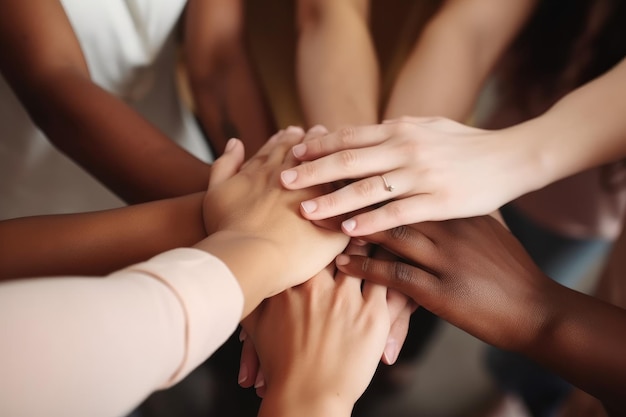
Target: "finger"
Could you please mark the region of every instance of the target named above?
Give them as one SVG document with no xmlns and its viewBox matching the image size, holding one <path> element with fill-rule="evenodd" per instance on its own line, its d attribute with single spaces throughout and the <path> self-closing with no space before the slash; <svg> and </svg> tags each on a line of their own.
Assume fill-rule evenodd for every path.
<svg viewBox="0 0 626 417">
<path fill-rule="evenodd" d="M 427 310 L 431 308 L 430 299 L 436 295 L 439 288 L 439 282 L 437 278 L 428 272 L 400 261 L 391 261 L 379 260 L 364 256 L 340 254 L 336 259 L 336 264 L 339 270 L 347 274 L 359 276 L 366 280 L 395 289 L 410 297 L 418 304 L 423 305 Z"/>
<path fill-rule="evenodd" d="M 435 243 L 429 236 L 433 235 L 432 227 L 437 227 L 438 222 L 433 222 L 404 226 L 400 226 L 371 235 L 366 236 L 367 239 L 381 246 L 387 251 L 398 257 L 407 260 L 411 263 L 427 267 L 431 270 L 436 270 L 436 263 L 439 259 L 439 249 Z M 376 258 L 386 260 L 394 260 L 393 258 L 381 256 L 378 252 Z"/>
<path fill-rule="evenodd" d="M 309 200 L 302 202 L 300 207 L 303 216 L 311 220 L 317 220 L 352 212 L 392 199 L 399 198 L 411 190 L 415 186 L 410 182 L 406 181 L 399 169 L 382 175 L 376 175 L 357 181 L 348 184 L 331 193 Z"/>
<path fill-rule="evenodd" d="M 243 143 L 239 139 L 231 138 L 227 143 L 224 153 L 212 164 L 209 182 L 209 189 L 228 179 L 238 172 L 245 158 L 245 152 Z"/>
<path fill-rule="evenodd" d="M 320 138 L 329 133 L 328 129 L 325 126 L 318 124 L 309 129 L 306 133 L 302 143 L 306 143 L 312 141 L 312 140 Z"/>
<path fill-rule="evenodd" d="M 365 211 L 347 220 L 342 223 L 342 229 L 345 234 L 355 237 L 361 237 L 400 226 L 434 220 L 445 220 L 446 216 L 433 200 L 432 194 L 420 194 L 409 197 L 389 202 L 382 206 L 369 211 Z M 306 218 L 312 216 L 307 213 Z"/>
<path fill-rule="evenodd" d="M 338 272 L 335 276 L 335 281 L 338 286 L 346 286 L 353 291 L 361 291 L 362 280 L 360 277 L 354 276 L 349 275 L 342 272 Z M 367 246 L 361 246 L 349 244 L 344 253 L 352 255 L 358 255 L 367 256 L 369 249 Z"/>
<path fill-rule="evenodd" d="M 246 388 L 253 386 L 256 380 L 259 368 L 259 360 L 251 337 L 246 337 L 243 341 L 240 362 L 240 366 L 238 378 L 238 383 L 241 387 Z"/>
<path fill-rule="evenodd" d="M 319 124 L 314 126 L 307 130 L 303 138 L 301 143 L 306 143 L 304 142 L 310 141 L 323 136 L 328 133 L 327 128 Z M 291 163 L 292 166 L 295 166 L 299 164 L 299 161 L 292 152 L 288 152 L 286 158 L 285 158 L 287 162 Z"/>
<path fill-rule="evenodd" d="M 404 344 L 408 333 L 411 314 L 413 310 L 413 307 L 411 303 L 405 303 L 404 307 L 399 311 L 396 317 L 392 322 L 390 330 L 384 350 L 382 359 L 387 365 L 391 365 L 396 362 L 401 349 Z"/>
<path fill-rule="evenodd" d="M 386 302 L 387 294 L 387 287 L 371 282 L 364 282 L 362 291 L 364 300 L 367 302 L 372 302 L 376 303 L 381 302 Z"/>
<path fill-rule="evenodd" d="M 386 155 L 382 147 L 364 147 L 357 149 L 346 149 L 297 166 L 281 173 L 281 179 L 285 187 L 291 189 L 305 188 L 314 185 L 329 183 L 347 179 L 364 178 L 395 170 L 404 160 L 393 154 Z"/>
<path fill-rule="evenodd" d="M 290 149 L 296 144 L 301 142 L 305 134 L 304 130 L 300 127 L 293 126 L 289 126 L 278 138 L 274 146 L 270 151 L 267 158 L 267 163 L 272 164 L 282 164 L 288 161 L 288 167 L 292 167 L 298 163 L 291 155 Z"/>
<path fill-rule="evenodd" d="M 297 158 L 301 160 L 312 160 L 347 149 L 355 149 L 375 145 L 380 143 L 392 136 L 394 130 L 388 126 L 378 124 L 373 125 L 354 127 L 347 127 L 314 140 L 295 146 L 292 151 Z"/>
<path fill-rule="evenodd" d="M 266 390 L 266 383 L 264 375 L 262 369 L 259 369 L 257 375 L 254 385 L 254 387 L 256 391 L 257 397 L 258 395 L 261 399 L 265 396 Z"/>
</svg>

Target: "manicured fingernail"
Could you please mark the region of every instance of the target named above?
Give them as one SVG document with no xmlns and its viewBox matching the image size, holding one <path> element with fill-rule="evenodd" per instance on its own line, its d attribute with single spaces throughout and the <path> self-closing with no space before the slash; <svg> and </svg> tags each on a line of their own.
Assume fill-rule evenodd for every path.
<svg viewBox="0 0 626 417">
<path fill-rule="evenodd" d="M 350 241 L 355 245 L 360 246 L 364 246 L 368 243 L 366 241 L 361 239 L 354 238 Z"/>
<path fill-rule="evenodd" d="M 336 261 L 335 261 L 337 265 L 344 265 L 348 264 L 350 259 L 348 255 L 342 254 L 341 254 L 336 257 Z"/>
<path fill-rule="evenodd" d="M 292 147 L 292 152 L 295 157 L 300 157 L 304 155 L 306 151 L 306 144 L 298 144 Z"/>
<path fill-rule="evenodd" d="M 240 385 L 247 380 L 248 376 L 248 369 L 245 363 L 241 363 L 240 366 L 238 377 L 238 384 L 240 384 Z"/>
<path fill-rule="evenodd" d="M 280 173 L 283 184 L 287 185 L 292 183 L 296 180 L 297 176 L 297 172 L 293 170 L 286 170 Z"/>
<path fill-rule="evenodd" d="M 353 219 L 349 219 L 343 222 L 342 223 L 342 227 L 346 232 L 350 232 L 354 230 L 356 226 L 356 221 Z"/>
<path fill-rule="evenodd" d="M 305 201 L 301 203 L 301 206 L 304 211 L 304 212 L 309 213 L 309 214 L 313 212 L 317 209 L 318 205 L 315 201 L 311 200 L 307 201 Z"/>
<path fill-rule="evenodd" d="M 288 128 L 287 126 L 286 132 L 291 133 L 303 134 L 305 133 L 303 128 L 298 126 L 289 126 Z"/>
<path fill-rule="evenodd" d="M 394 339 L 389 339 L 386 344 L 383 354 L 384 357 L 387 363 L 388 364 L 392 364 L 396 361 L 399 354 L 398 344 L 396 340 Z"/>
<path fill-rule="evenodd" d="M 264 386 L 265 385 L 265 381 L 262 373 L 260 371 L 257 375 L 256 382 L 255 380 L 254 388 L 257 389 Z"/>
<path fill-rule="evenodd" d="M 225 152 L 229 152 L 229 151 L 233 150 L 236 145 L 237 141 L 235 138 L 231 138 L 227 143 L 225 148 Z"/>
</svg>

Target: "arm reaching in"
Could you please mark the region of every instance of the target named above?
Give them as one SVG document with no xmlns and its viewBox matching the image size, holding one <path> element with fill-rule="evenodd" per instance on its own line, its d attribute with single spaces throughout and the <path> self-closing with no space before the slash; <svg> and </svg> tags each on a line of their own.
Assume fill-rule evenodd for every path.
<svg viewBox="0 0 626 417">
<path fill-rule="evenodd" d="M 0 70 L 34 121 L 55 146 L 127 202 L 136 203 L 205 191 L 211 167 L 181 148 L 121 100 L 92 82 L 81 48 L 60 1 L 36 0 L 25 2 L 18 0 L 1 0 L 2 12 L 0 16 Z"/>
<path fill-rule="evenodd" d="M 390 326 L 389 313 L 386 301 L 386 288 L 375 284 L 367 283 L 361 291 L 361 280 L 341 274 L 336 279 L 328 269 L 321 272 L 305 284 L 287 290 L 263 303 L 244 323 L 257 349 L 266 383 L 266 389 L 259 416 L 350 416 L 354 404 L 365 390 L 375 371 L 382 353 Z"/>
<path fill-rule="evenodd" d="M 293 152 L 301 161 L 312 161 L 281 173 L 283 184 L 291 190 L 345 179 L 360 179 L 324 196 L 302 202 L 302 214 L 313 221 L 364 208 L 369 209 L 343 222 L 343 229 L 348 235 L 361 236 L 401 225 L 424 221 L 468 217 L 491 213 L 515 198 L 583 170 L 617 160 L 626 155 L 626 120 L 617 109 L 626 107 L 626 96 L 620 88 L 626 81 L 626 60 L 610 71 L 566 96 L 544 114 L 527 122 L 502 130 L 490 131 L 473 128 L 445 119 L 429 118 L 406 118 L 384 124 L 343 129 L 323 137 L 294 147 Z"/>
<path fill-rule="evenodd" d="M 402 291 L 421 305 L 458 327 L 487 342 L 501 348 L 520 352 L 551 369 L 582 389 L 599 398 L 609 410 L 624 412 L 623 398 L 626 393 L 626 360 L 622 352 L 626 344 L 626 311 L 595 298 L 564 287 L 546 277 L 531 260 L 517 240 L 497 221 L 489 217 L 481 217 L 403 226 L 369 236 L 367 240 L 380 244 L 406 261 L 388 262 L 362 257 L 342 255 L 336 261 L 342 271 Z"/>
<path fill-rule="evenodd" d="M 229 335 L 240 321 L 265 298 L 305 281 L 323 268 L 346 246 L 348 238 L 340 233 L 319 229 L 298 215 L 296 200 L 304 194 L 283 190 L 279 183 L 279 172 L 297 162 L 289 156 L 289 149 L 304 136 L 300 128 L 278 133 L 237 175 L 229 177 L 234 170 L 221 171 L 207 195 L 204 213 L 215 227 L 214 232 L 191 248 L 175 249 L 99 279 L 92 277 L 65 277 L 19 280 L 0 284 L 0 333 L 4 336 L 0 348 L 0 368 L 4 377 L 0 381 L 0 415 L 85 415 L 104 416 L 123 415 L 153 391 L 176 383 L 207 358 Z M 221 200 L 220 210 L 208 210 L 213 198 Z M 308 196 L 322 191 L 312 189 L 303 192 Z M 33 392 L 37 393 L 38 401 L 32 401 Z"/>
<path fill-rule="evenodd" d="M 192 0 L 188 2 L 185 17 L 185 33 L 184 48 L 191 90 L 199 118 L 211 142 L 213 148 L 218 155 L 222 153 L 229 138 L 238 137 L 243 141 L 250 156 L 254 155 L 275 129 L 270 109 L 248 51 L 245 23 L 245 5 L 243 0 Z"/>
</svg>

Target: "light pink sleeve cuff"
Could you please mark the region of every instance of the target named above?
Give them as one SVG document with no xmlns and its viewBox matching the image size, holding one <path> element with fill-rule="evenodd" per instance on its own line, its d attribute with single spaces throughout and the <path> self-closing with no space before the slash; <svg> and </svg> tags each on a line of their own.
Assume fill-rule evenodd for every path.
<svg viewBox="0 0 626 417">
<path fill-rule="evenodd" d="M 181 304 L 186 321 L 185 326 L 184 339 L 185 350 L 178 369 L 174 371 L 171 378 L 162 388 L 166 388 L 178 382 L 205 360 L 222 345 L 235 330 L 241 318 L 244 302 L 243 294 L 238 282 L 230 270 L 220 259 L 201 250 L 189 248 L 179 248 L 158 255 L 146 262 L 131 266 L 127 270 L 145 273 L 160 281 L 172 291 Z"/>
</svg>

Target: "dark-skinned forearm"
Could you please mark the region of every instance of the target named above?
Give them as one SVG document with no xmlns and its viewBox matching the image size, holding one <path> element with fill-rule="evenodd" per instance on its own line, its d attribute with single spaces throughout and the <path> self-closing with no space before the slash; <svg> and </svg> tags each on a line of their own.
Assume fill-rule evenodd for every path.
<svg viewBox="0 0 626 417">
<path fill-rule="evenodd" d="M 626 310 L 617 307 L 587 295 L 559 286 L 551 298 L 547 322 L 535 343 L 522 352 L 538 362 L 551 369 L 575 385 L 600 399 L 609 409 L 626 411 L 623 399 L 626 395 L 626 356 L 624 352 L 626 348 Z"/>
<path fill-rule="evenodd" d="M 191 246 L 206 236 L 202 214 L 203 192 L 191 195 L 98 212 L 75 214 L 31 217 L 2 221 L 0 225 L 0 280 L 38 276 L 71 275 L 105 275 L 131 264 L 145 260 L 161 252 L 178 247 Z"/>
<path fill-rule="evenodd" d="M 78 71 L 68 68 L 49 74 L 26 87 L 18 88 L 17 92 L 34 120 L 56 146 L 126 201 L 133 203 L 183 195 L 204 190 L 210 174 L 210 166 L 191 155 L 164 135 L 123 102 L 102 89 Z"/>
</svg>

